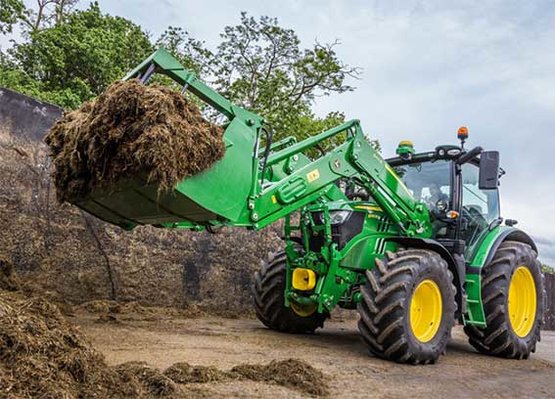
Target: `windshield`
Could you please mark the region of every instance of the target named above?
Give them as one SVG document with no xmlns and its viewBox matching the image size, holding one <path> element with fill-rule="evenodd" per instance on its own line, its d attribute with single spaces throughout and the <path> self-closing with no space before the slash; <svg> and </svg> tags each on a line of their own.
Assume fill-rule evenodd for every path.
<svg viewBox="0 0 555 399">
<path fill-rule="evenodd" d="M 451 165 L 449 160 L 438 160 L 437 161 L 402 165 L 395 168 L 414 198 L 425 203 L 430 211 L 432 218 L 432 228 L 434 237 L 447 237 L 448 233 L 448 227 L 446 223 L 440 220 L 447 211 L 452 208 L 451 189 Z"/>
<path fill-rule="evenodd" d="M 434 207 L 440 201 L 445 201 L 447 206 L 450 206 L 451 196 L 450 162 L 446 160 L 437 160 L 439 161 L 402 165 L 395 168 L 397 172 L 415 198 L 426 203 L 430 207 Z"/>
</svg>

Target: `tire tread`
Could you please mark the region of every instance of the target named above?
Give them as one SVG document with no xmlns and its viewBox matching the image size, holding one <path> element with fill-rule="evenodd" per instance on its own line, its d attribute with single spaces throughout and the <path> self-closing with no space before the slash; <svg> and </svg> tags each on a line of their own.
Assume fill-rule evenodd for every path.
<svg viewBox="0 0 555 399">
<path fill-rule="evenodd" d="M 483 328 L 469 325 L 465 326 L 464 330 L 469 339 L 469 343 L 478 351 L 485 354 L 514 359 L 524 359 L 529 357 L 530 353 L 535 351 L 536 342 L 540 340 L 540 334 L 544 304 L 544 288 L 543 277 L 536 252 L 527 244 L 515 241 L 505 241 L 500 246 L 495 254 L 493 259 L 482 271 L 482 295 L 487 327 Z M 509 283 L 513 272 L 522 263 L 526 263 L 528 267 L 540 273 L 540 287 L 536 287 L 542 292 L 541 300 L 537 303 L 538 309 L 538 315 L 536 319 L 536 325 L 527 337 L 521 338 L 512 332 L 506 309 Z"/>
</svg>

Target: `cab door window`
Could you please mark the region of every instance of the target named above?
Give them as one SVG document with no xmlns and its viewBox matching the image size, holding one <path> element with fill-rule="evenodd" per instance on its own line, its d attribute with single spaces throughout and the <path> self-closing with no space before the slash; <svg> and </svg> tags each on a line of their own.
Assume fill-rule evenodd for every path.
<svg viewBox="0 0 555 399">
<path fill-rule="evenodd" d="M 480 242 L 481 235 L 486 232 L 491 222 L 499 218 L 499 210 L 498 189 L 486 190 L 479 189 L 479 167 L 471 163 L 467 163 L 462 166 L 462 215 L 464 228 L 461 232 L 462 238 L 466 241 L 467 251 L 472 251 L 474 244 Z"/>
</svg>

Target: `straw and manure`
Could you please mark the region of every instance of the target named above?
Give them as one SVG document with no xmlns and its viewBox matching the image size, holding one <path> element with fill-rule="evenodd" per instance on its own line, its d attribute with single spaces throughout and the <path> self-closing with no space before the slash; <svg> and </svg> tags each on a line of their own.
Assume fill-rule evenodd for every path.
<svg viewBox="0 0 555 399">
<path fill-rule="evenodd" d="M 78 330 L 66 321 L 56 306 L 41 298 L 27 298 L 16 292 L 0 291 L 0 397 L 62 398 L 71 397 L 135 398 L 170 397 L 178 392 L 177 385 L 161 375 L 158 379 L 150 373 L 146 373 L 143 369 L 120 366 L 114 368 L 107 365 L 102 355 L 87 342 Z"/>
<path fill-rule="evenodd" d="M 221 370 L 213 366 L 191 365 L 185 362 L 175 363 L 162 372 L 142 362 L 133 361 L 110 367 L 101 353 L 96 350 L 81 333 L 78 328 L 74 326 L 63 316 L 58 307 L 44 298 L 19 290 L 18 278 L 8 260 L 0 257 L 0 356 L 0 397 L 45 397 L 52 398 L 83 397 L 122 398 L 173 398 L 182 397 L 186 393 L 180 386 L 189 384 L 224 383 L 230 381 L 254 381 L 284 386 L 313 396 L 327 396 L 328 387 L 324 376 L 321 372 L 302 360 L 292 359 L 271 362 L 267 364 L 240 364 L 229 370 Z M 120 312 L 126 311 L 125 305 L 119 305 L 116 310 L 115 303 L 99 303 L 89 304 L 92 310 L 110 310 Z"/>
<path fill-rule="evenodd" d="M 123 179 L 142 179 L 146 182 L 158 184 L 159 190 L 169 190 L 185 178 L 199 173 L 209 168 L 224 155 L 225 147 L 222 128 L 204 119 L 199 108 L 179 93 L 162 86 L 147 86 L 136 80 L 113 83 L 104 93 L 76 110 L 66 113 L 51 129 L 44 140 L 49 146 L 55 169 L 54 176 L 58 199 L 63 202 L 85 197 L 97 188 L 107 187 Z"/>
<path fill-rule="evenodd" d="M 280 385 L 314 396 L 326 396 L 329 392 L 329 388 L 323 373 L 304 361 L 296 359 L 287 359 L 285 360 L 274 360 L 267 364 L 242 364 L 234 366 L 231 370 L 227 371 L 220 370 L 213 366 L 194 366 L 185 362 L 175 363 L 164 371 L 164 375 L 179 384 L 224 382 L 233 380 L 246 381 L 244 380 Z"/>
</svg>

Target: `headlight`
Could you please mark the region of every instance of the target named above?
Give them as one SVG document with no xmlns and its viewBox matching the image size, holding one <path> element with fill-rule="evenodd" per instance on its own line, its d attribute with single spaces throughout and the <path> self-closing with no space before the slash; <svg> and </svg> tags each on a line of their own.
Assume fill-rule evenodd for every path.
<svg viewBox="0 0 555 399">
<path fill-rule="evenodd" d="M 339 225 L 344 223 L 349 217 L 352 211 L 346 210 L 341 210 L 337 211 L 331 211 L 330 214 L 330 223 L 333 225 Z"/>
<path fill-rule="evenodd" d="M 333 210 L 329 212 L 330 220 L 331 225 L 338 225 L 342 224 L 349 219 L 350 215 L 351 215 L 352 211 L 348 210 Z M 325 224 L 324 216 L 324 212 L 316 212 L 314 215 L 317 224 Z"/>
</svg>

